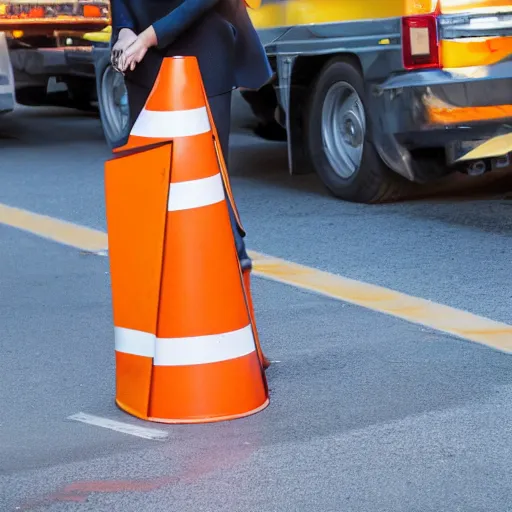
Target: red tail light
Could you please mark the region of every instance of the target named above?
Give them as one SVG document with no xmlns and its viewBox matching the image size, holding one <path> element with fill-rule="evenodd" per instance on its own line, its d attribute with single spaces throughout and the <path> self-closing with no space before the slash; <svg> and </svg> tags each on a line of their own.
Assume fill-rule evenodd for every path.
<svg viewBox="0 0 512 512">
<path fill-rule="evenodd" d="M 411 16 L 402 18 L 402 43 L 404 67 L 409 70 L 416 69 L 440 68 L 440 56 L 436 14 L 429 14 L 427 15 Z"/>
</svg>

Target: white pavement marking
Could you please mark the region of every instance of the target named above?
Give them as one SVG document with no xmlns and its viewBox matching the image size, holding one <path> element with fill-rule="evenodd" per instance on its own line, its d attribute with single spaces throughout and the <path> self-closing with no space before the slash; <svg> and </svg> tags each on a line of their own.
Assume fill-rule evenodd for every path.
<svg viewBox="0 0 512 512">
<path fill-rule="evenodd" d="M 168 433 L 164 431 L 155 429 L 138 426 L 88 414 L 86 413 L 80 412 L 68 417 L 67 419 L 84 423 L 108 429 L 138 437 L 150 440 L 163 440 L 168 437 Z"/>
</svg>

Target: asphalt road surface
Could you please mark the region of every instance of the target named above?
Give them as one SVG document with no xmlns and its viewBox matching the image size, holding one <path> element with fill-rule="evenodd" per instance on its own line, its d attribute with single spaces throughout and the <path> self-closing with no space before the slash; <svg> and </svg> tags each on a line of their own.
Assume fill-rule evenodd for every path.
<svg viewBox="0 0 512 512">
<path fill-rule="evenodd" d="M 488 346 L 457 337 L 439 328 L 436 315 L 416 323 L 385 314 L 366 297 L 364 306 L 262 278 L 254 278 L 254 297 L 259 330 L 266 353 L 274 362 L 267 373 L 272 405 L 253 417 L 212 425 L 166 426 L 138 421 L 114 406 L 114 360 L 108 258 L 75 249 L 12 227 L 6 213 L 0 234 L 0 511 L 126 512 L 214 511 L 257 512 L 512 512 L 512 355 L 501 350 L 508 340 Z M 331 197 L 315 176 L 288 177 L 285 145 L 257 140 L 245 126 L 252 122 L 243 104 L 235 102 L 231 163 L 234 190 L 246 229 L 250 249 L 325 272 L 455 308 L 443 310 L 447 323 L 462 309 L 502 326 L 501 341 L 512 324 L 511 296 L 512 208 L 510 175 L 450 180 L 399 203 L 370 206 L 345 203 Z M 0 203 L 105 231 L 103 164 L 109 155 L 96 117 L 65 110 L 21 109 L 0 120 Z M 68 419 L 77 413 L 158 430 L 165 438 L 148 439 Z"/>
</svg>

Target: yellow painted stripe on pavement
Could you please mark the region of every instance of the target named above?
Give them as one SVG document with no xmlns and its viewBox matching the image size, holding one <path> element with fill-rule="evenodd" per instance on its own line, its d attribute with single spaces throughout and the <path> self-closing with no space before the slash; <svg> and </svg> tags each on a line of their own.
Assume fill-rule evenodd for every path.
<svg viewBox="0 0 512 512">
<path fill-rule="evenodd" d="M 0 203 L 0 223 L 37 235 L 44 238 L 88 252 L 98 252 L 105 251 L 108 245 L 106 233 L 97 230 L 54 218 L 6 205 Z"/>
<path fill-rule="evenodd" d="M 454 308 L 385 288 L 330 273 L 249 250 L 250 255 L 254 262 L 254 274 L 258 276 L 345 302 L 350 303 L 378 312 L 383 313 L 415 323 L 502 351 L 512 353 L 512 326 Z M 88 252 L 101 252 L 107 250 L 107 235 L 103 232 L 46 216 L 0 204 L 0 223 L 23 230 L 44 238 Z"/>
<path fill-rule="evenodd" d="M 254 274 L 272 280 L 323 295 L 331 298 L 350 303 L 372 310 L 390 315 L 471 341 L 485 345 L 501 351 L 512 353 L 512 326 L 444 305 L 371 284 L 351 279 L 270 256 L 250 251 L 250 255 L 254 263 Z"/>
</svg>

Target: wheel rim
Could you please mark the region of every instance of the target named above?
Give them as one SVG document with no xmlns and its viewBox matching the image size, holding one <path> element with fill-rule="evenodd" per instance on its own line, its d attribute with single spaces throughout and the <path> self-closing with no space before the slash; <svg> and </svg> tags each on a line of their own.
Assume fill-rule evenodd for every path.
<svg viewBox="0 0 512 512">
<path fill-rule="evenodd" d="M 347 180 L 358 171 L 362 160 L 364 141 L 366 130 L 366 119 L 363 104 L 358 94 L 352 86 L 345 82 L 337 82 L 330 87 L 325 98 L 322 111 L 322 134 L 324 150 L 330 164 L 337 175 Z"/>
<path fill-rule="evenodd" d="M 127 98 L 127 93 L 122 74 L 118 73 L 109 65 L 103 75 L 102 79 L 101 96 L 104 118 L 104 128 L 107 133 L 109 139 L 114 140 L 120 139 L 124 134 L 129 122 L 129 110 Z"/>
</svg>

